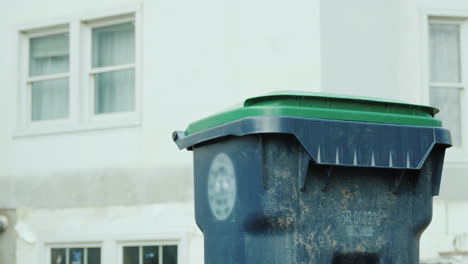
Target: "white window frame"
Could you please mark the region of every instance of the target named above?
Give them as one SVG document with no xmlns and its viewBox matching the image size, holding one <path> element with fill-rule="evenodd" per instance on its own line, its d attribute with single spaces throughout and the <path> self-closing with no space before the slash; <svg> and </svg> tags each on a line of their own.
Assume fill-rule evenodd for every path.
<svg viewBox="0 0 468 264">
<path fill-rule="evenodd" d="M 95 233 L 90 234 L 64 233 L 54 233 L 44 234 L 39 241 L 40 249 L 39 255 L 40 263 L 51 264 L 51 248 L 70 248 L 99 247 L 101 250 L 101 264 L 106 264 L 110 263 L 123 264 L 123 246 L 145 246 L 174 245 L 178 247 L 177 252 L 178 264 L 185 264 L 190 263 L 189 256 L 189 240 L 193 233 L 192 228 L 184 228 L 165 232 L 129 233 L 125 233 L 131 231 L 131 228 L 122 234 L 118 230 L 114 233 L 97 234 Z"/>
<path fill-rule="evenodd" d="M 77 242 L 78 243 L 49 243 L 45 245 L 46 255 L 46 263 L 49 264 L 51 263 L 51 250 L 54 249 L 67 249 L 66 258 L 67 260 L 69 257 L 69 249 L 74 248 L 100 248 L 101 252 L 100 257 L 100 264 L 104 264 L 103 259 L 103 248 L 102 243 L 92 242 L 85 242 L 81 243 Z M 83 257 L 84 263 L 82 264 L 87 264 L 87 258 L 86 249 Z"/>
<path fill-rule="evenodd" d="M 19 52 L 18 53 L 20 65 L 18 70 L 19 82 L 16 127 L 13 137 L 23 137 L 65 133 L 122 127 L 132 127 L 141 125 L 141 96 L 142 92 L 141 83 L 141 62 L 142 46 L 141 41 L 142 13 L 140 4 L 117 8 L 61 19 L 53 19 L 49 21 L 32 23 L 17 27 Z M 91 81 L 90 74 L 97 71 L 91 71 L 91 36 L 93 27 L 116 24 L 133 21 L 135 25 L 135 63 L 130 66 L 134 68 L 135 78 L 135 92 L 134 112 L 119 112 L 94 115 L 94 85 Z M 68 31 L 70 36 L 69 49 L 69 114 L 68 119 L 31 121 L 31 97 L 28 93 L 29 55 L 29 38 L 61 33 Z M 114 70 L 122 66 L 117 66 Z"/>
<path fill-rule="evenodd" d="M 123 248 L 126 247 L 139 247 L 139 263 L 137 264 L 141 264 L 143 263 L 142 252 L 143 247 L 148 246 L 158 246 L 159 248 L 159 263 L 162 263 L 162 246 L 177 246 L 177 260 L 178 264 L 182 263 L 181 262 L 182 257 L 182 253 L 180 249 L 180 241 L 174 240 L 153 240 L 147 241 L 141 240 L 143 241 L 133 241 L 119 242 L 118 249 L 118 264 L 123 264 Z"/>
<path fill-rule="evenodd" d="M 20 36 L 21 50 L 21 67 L 20 72 L 21 72 L 19 93 L 21 110 L 19 108 L 19 116 L 20 118 L 19 123 L 21 127 L 32 130 L 39 129 L 47 129 L 51 127 L 65 127 L 69 125 L 72 116 L 71 101 L 70 99 L 71 95 L 71 83 L 75 80 L 72 80 L 71 68 L 70 66 L 74 63 L 69 56 L 69 64 L 70 64 L 68 73 L 50 74 L 48 75 L 31 77 L 29 76 L 30 66 L 30 40 L 33 38 L 48 36 L 57 34 L 66 33 L 70 34 L 69 26 L 66 24 L 62 24 L 37 30 L 23 31 Z M 31 121 L 32 113 L 31 103 L 32 101 L 32 82 L 50 80 L 65 77 L 69 78 L 69 100 L 68 104 L 69 108 L 69 114 L 67 118 L 61 119 L 44 120 L 36 121 Z M 70 40 L 69 53 L 70 55 L 71 44 Z"/>
<path fill-rule="evenodd" d="M 460 97 L 461 141 L 462 146 L 453 147 L 448 149 L 446 154 L 445 163 L 451 166 L 458 165 L 465 166 L 468 162 L 468 107 L 464 105 L 468 102 L 468 12 L 456 10 L 446 10 L 428 9 L 423 11 L 422 20 L 422 36 L 423 38 L 421 52 L 422 50 L 422 61 L 423 69 L 422 73 L 423 95 L 423 102 L 430 105 L 430 88 L 435 86 L 454 89 L 461 89 Z M 429 26 L 431 23 L 450 24 L 455 24 L 460 25 L 460 85 L 455 85 L 451 83 L 434 83 L 430 81 L 430 62 L 429 43 L 430 39 L 429 32 Z"/>
<path fill-rule="evenodd" d="M 83 89 L 83 100 L 82 104 L 84 105 L 82 114 L 87 122 L 97 125 L 101 124 L 104 122 L 113 123 L 119 120 L 138 120 L 137 111 L 129 112 L 108 113 L 95 115 L 95 88 L 94 75 L 98 73 L 109 72 L 127 69 L 134 69 L 135 77 L 135 99 L 134 103 L 135 109 L 140 109 L 140 100 L 137 100 L 140 96 L 141 89 L 138 90 L 140 77 L 139 57 L 136 47 L 135 54 L 135 62 L 131 64 L 103 67 L 96 69 L 92 69 L 92 30 L 95 28 L 119 24 L 131 22 L 135 22 L 135 47 L 139 46 L 137 40 L 140 33 L 136 25 L 136 20 L 134 14 L 129 14 L 106 19 L 101 19 L 86 21 L 82 23 L 82 32 L 83 36 L 82 41 L 82 45 L 84 52 L 83 69 L 82 83 L 87 83 L 86 89 Z"/>
</svg>

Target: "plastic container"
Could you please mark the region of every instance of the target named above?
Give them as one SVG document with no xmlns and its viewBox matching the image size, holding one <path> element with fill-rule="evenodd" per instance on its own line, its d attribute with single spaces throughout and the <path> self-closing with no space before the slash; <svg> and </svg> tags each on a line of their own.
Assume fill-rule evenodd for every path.
<svg viewBox="0 0 468 264">
<path fill-rule="evenodd" d="M 193 150 L 194 158 L 196 220 L 204 235 L 206 264 L 293 263 L 419 263 L 419 238 L 432 219 L 432 196 L 438 195 L 445 149 L 451 145 L 449 133 L 434 116 L 437 112 L 436 108 L 370 98 L 337 96 L 287 91 L 249 99 L 239 106 L 191 124 L 185 132 L 174 132 L 173 138 L 179 148 Z"/>
</svg>

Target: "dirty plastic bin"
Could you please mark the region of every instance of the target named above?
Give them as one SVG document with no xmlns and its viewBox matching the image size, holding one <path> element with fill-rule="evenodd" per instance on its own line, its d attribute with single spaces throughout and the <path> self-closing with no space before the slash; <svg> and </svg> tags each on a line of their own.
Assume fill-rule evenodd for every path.
<svg viewBox="0 0 468 264">
<path fill-rule="evenodd" d="M 400 264 L 419 263 L 419 238 L 432 219 L 432 196 L 438 195 L 445 149 L 451 146 L 449 131 L 440 127 L 442 123 L 434 117 L 438 110 L 430 107 L 376 99 L 334 96 L 299 92 L 281 92 L 248 99 L 242 105 L 191 124 L 185 132 L 174 132 L 173 138 L 179 148 L 193 150 L 194 160 L 196 222 L 204 233 L 205 249 L 205 264 L 241 264 L 276 263 L 280 264 L 317 263 L 377 263 Z"/>
</svg>

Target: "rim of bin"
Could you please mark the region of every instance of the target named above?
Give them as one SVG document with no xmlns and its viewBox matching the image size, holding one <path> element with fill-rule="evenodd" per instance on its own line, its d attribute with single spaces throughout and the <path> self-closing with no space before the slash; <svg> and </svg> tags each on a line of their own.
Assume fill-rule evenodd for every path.
<svg viewBox="0 0 468 264">
<path fill-rule="evenodd" d="M 259 116 L 285 116 L 350 121 L 419 126 L 442 127 L 442 122 L 434 117 L 440 110 L 434 107 L 407 103 L 401 101 L 378 98 L 320 93 L 301 91 L 285 90 L 287 91 L 279 91 L 260 96 L 248 98 L 242 103 L 215 114 L 191 123 L 185 131 L 186 136 L 211 128 L 248 117 Z"/>
</svg>

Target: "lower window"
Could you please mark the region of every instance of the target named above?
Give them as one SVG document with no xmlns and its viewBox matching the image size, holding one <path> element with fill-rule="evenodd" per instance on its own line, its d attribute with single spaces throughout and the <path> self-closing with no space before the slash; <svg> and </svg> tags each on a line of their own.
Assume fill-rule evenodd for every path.
<svg viewBox="0 0 468 264">
<path fill-rule="evenodd" d="M 101 249 L 97 247 L 93 247 L 83 248 L 75 247 L 77 248 L 51 248 L 51 264 L 101 264 Z"/>
<path fill-rule="evenodd" d="M 177 264 L 177 245 L 146 245 L 144 246 L 123 246 L 123 264 Z"/>
</svg>

